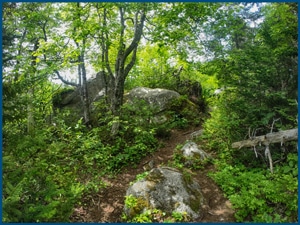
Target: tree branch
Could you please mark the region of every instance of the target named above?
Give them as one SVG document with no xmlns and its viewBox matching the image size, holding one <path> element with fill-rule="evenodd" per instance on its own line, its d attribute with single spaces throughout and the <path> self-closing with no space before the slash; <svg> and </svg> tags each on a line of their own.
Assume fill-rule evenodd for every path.
<svg viewBox="0 0 300 225">
<path fill-rule="evenodd" d="M 137 47 L 140 40 L 143 32 L 144 22 L 146 18 L 145 12 L 144 9 L 141 13 L 140 20 L 139 22 L 138 19 L 139 12 L 136 12 L 135 17 L 135 26 L 134 37 L 131 43 L 127 49 L 125 50 L 124 55 L 125 60 L 131 52 Z"/>
<path fill-rule="evenodd" d="M 64 83 L 68 85 L 69 85 L 73 86 L 78 87 L 79 85 L 73 82 L 68 81 L 63 78 L 60 74 L 59 71 L 55 70 L 54 71 L 60 80 Z"/>
<path fill-rule="evenodd" d="M 130 63 L 128 63 L 125 69 L 125 74 L 127 75 L 134 65 L 136 60 L 137 47 L 136 47 L 133 52 L 132 55 L 133 53 Z"/>
</svg>

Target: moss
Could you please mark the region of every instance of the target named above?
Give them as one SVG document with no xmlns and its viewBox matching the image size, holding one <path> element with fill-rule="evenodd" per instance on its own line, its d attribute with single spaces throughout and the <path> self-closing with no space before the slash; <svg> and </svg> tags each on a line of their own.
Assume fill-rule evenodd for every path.
<svg viewBox="0 0 300 225">
<path fill-rule="evenodd" d="M 146 176 L 146 180 L 149 181 L 157 182 L 162 181 L 163 178 L 164 180 L 164 177 L 162 173 L 159 169 L 156 168 L 154 169 Z"/>
<path fill-rule="evenodd" d="M 176 123 L 176 120 L 183 121 L 181 120 L 186 120 L 188 125 L 199 125 L 200 121 L 199 111 L 199 107 L 188 99 L 186 96 L 181 96 L 178 98 L 173 100 L 170 104 L 170 111 L 174 118 Z"/>
<path fill-rule="evenodd" d="M 190 205 L 191 209 L 195 212 L 198 212 L 200 208 L 203 201 L 203 197 L 202 194 L 198 193 L 195 193 L 196 195 L 190 197 Z"/>
<path fill-rule="evenodd" d="M 135 208 L 136 213 L 137 212 L 141 212 L 144 208 L 149 208 L 149 202 L 143 198 L 142 197 L 138 197 L 137 200 L 137 204 Z"/>
<path fill-rule="evenodd" d="M 132 218 L 141 213 L 142 213 L 142 212 L 145 208 L 149 208 L 149 202 L 147 200 L 140 196 L 141 197 L 137 197 L 131 196 L 129 197 L 133 199 L 131 201 L 135 202 L 133 206 L 132 204 L 131 207 L 129 209 L 129 217 Z M 129 207 L 128 205 L 127 207 Z"/>
<path fill-rule="evenodd" d="M 188 184 L 191 184 L 192 182 L 192 175 L 188 172 L 185 170 L 184 169 L 182 173 L 184 181 Z"/>
<path fill-rule="evenodd" d="M 183 176 L 184 182 L 185 180 L 184 186 L 185 184 L 185 188 L 189 193 L 190 197 L 188 205 L 189 205 L 194 212 L 199 212 L 200 207 L 203 202 L 203 196 L 200 190 L 193 189 L 191 188 L 194 182 L 192 178 L 192 174 L 189 172 L 185 170 L 184 170 L 182 174 Z"/>
<path fill-rule="evenodd" d="M 62 107 L 63 105 L 61 103 L 64 98 L 69 94 L 73 92 L 74 92 L 74 88 L 70 88 L 69 87 L 65 88 L 59 89 L 56 93 L 55 92 L 52 98 L 53 105 L 58 108 Z"/>
</svg>

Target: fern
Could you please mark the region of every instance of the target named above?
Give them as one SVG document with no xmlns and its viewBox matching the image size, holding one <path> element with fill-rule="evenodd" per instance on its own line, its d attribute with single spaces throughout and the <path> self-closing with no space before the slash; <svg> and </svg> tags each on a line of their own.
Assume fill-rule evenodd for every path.
<svg viewBox="0 0 300 225">
<path fill-rule="evenodd" d="M 2 201 L 3 213 L 3 221 L 6 222 L 18 222 L 21 217 L 22 217 L 22 213 L 19 208 L 22 200 L 21 197 L 23 193 L 23 187 L 25 180 L 26 179 L 22 179 L 16 186 L 14 186 L 8 181 L 7 180 L 3 186 L 3 197 Z"/>
</svg>

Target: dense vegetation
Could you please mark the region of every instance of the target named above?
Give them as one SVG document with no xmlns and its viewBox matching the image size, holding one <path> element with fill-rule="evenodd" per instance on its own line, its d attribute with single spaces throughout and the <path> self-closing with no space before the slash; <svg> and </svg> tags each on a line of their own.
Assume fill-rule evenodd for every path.
<svg viewBox="0 0 300 225">
<path fill-rule="evenodd" d="M 270 144 L 274 165 L 274 174 L 270 173 L 264 153 L 265 149 L 257 147 L 257 157 L 252 149 L 231 149 L 233 142 L 268 133 L 297 127 L 298 106 L 297 97 L 298 78 L 297 3 L 240 4 L 236 3 L 39 3 L 3 3 L 3 77 L 2 81 L 3 91 L 3 190 L 2 205 L 4 222 L 67 222 L 75 204 L 80 204 L 81 196 L 98 191 L 106 185 L 100 177 L 108 174 L 114 176 L 125 166 L 137 164 L 141 158 L 158 148 L 158 138 L 167 137 L 169 129 L 180 129 L 203 122 L 204 133 L 198 140 L 205 149 L 218 155 L 214 160 L 217 172 L 209 174 L 220 186 L 235 208 L 237 221 L 272 222 L 296 222 L 298 207 L 298 159 L 296 143 Z M 124 103 L 123 94 L 137 86 L 165 88 L 178 91 L 186 100 L 189 96 L 189 86 L 179 85 L 179 81 L 200 82 L 202 87 L 201 112 L 197 115 L 171 115 L 175 118 L 170 123 L 158 126 L 148 122 L 154 111 L 141 102 L 136 108 Z M 71 111 L 54 108 L 55 96 L 69 85 L 82 88 L 82 119 L 69 123 Z M 86 83 L 92 72 L 88 68 L 107 73 L 106 98 L 97 103 L 98 111 L 95 122 L 91 117 Z"/>
</svg>

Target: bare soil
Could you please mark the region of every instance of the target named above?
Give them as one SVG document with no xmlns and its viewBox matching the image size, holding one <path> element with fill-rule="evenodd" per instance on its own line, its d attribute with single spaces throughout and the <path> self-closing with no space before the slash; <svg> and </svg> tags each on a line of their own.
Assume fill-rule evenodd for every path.
<svg viewBox="0 0 300 225">
<path fill-rule="evenodd" d="M 178 144 L 182 144 L 187 140 L 191 139 L 190 134 L 194 131 L 201 129 L 199 128 L 191 128 L 187 130 L 173 130 L 169 139 L 163 141 L 163 147 L 159 148 L 156 152 L 144 158 L 137 167 L 127 167 L 119 174 L 113 178 L 106 177 L 102 179 L 108 184 L 106 188 L 101 189 L 98 193 L 92 196 L 84 196 L 84 198 L 81 205 L 75 208 L 73 213 L 70 218 L 72 222 L 123 222 L 121 218 L 124 205 L 124 197 L 130 182 L 135 180 L 137 174 L 144 172 L 143 168 L 146 163 L 153 159 L 155 166 L 156 167 L 163 164 L 166 165 L 168 161 L 172 160 L 174 150 Z M 197 180 L 200 185 L 205 201 L 203 208 L 204 210 L 203 216 L 194 222 L 235 222 L 234 215 L 234 211 L 231 207 L 230 201 L 224 197 L 223 193 L 213 180 L 207 176 L 207 173 L 214 170 L 214 165 L 209 165 L 202 169 L 197 171 L 193 171 L 193 177 Z"/>
</svg>

